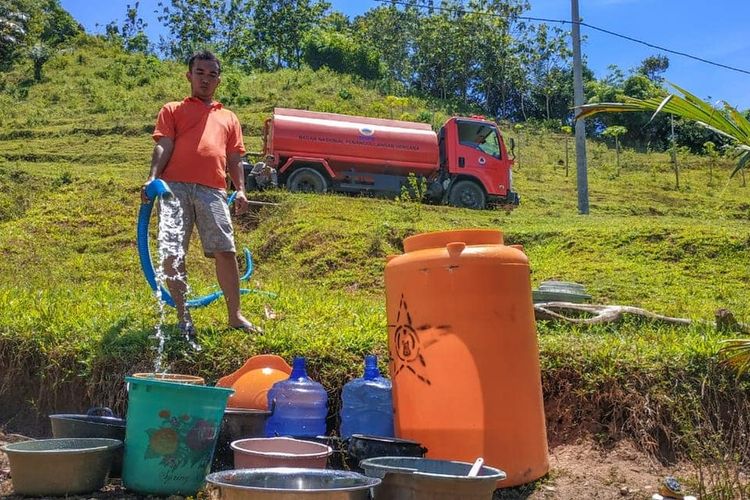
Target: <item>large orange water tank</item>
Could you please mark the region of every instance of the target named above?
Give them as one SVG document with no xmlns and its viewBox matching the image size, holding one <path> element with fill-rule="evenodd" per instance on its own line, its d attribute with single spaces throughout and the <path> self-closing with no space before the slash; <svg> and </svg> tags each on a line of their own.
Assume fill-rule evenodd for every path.
<svg viewBox="0 0 750 500">
<path fill-rule="evenodd" d="M 416 235 L 404 240 L 405 254 L 390 259 L 385 269 L 386 301 L 391 362 L 389 368 L 393 384 L 395 429 L 397 436 L 421 442 L 428 450 L 427 457 L 471 462 L 482 456 L 486 464 L 504 470 L 508 477 L 497 486 L 506 487 L 527 483 L 546 475 L 549 465 L 538 350 L 528 260 L 521 249 L 503 245 L 502 232 L 494 230 L 460 230 Z"/>
</svg>

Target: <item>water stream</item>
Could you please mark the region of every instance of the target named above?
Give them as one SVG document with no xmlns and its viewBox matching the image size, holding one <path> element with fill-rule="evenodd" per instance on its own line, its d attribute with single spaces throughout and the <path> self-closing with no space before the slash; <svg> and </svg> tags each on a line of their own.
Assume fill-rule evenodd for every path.
<svg viewBox="0 0 750 500">
<path fill-rule="evenodd" d="M 182 220 L 182 209 L 175 198 L 166 199 L 159 197 L 157 248 L 158 252 L 158 265 L 155 269 L 155 275 L 158 286 L 156 291 L 158 319 L 153 337 L 158 342 L 154 348 L 156 352 L 154 367 L 154 372 L 159 373 L 167 370 L 163 365 L 164 348 L 167 336 L 163 328 L 166 319 L 167 309 L 166 304 L 162 298 L 162 287 L 168 290 L 167 280 L 178 280 L 183 282 L 185 287 L 185 300 L 189 293 L 186 274 L 179 271 L 186 257 L 183 245 L 184 231 Z M 201 349 L 194 339 L 186 335 L 186 340 L 196 351 Z M 186 319 L 186 330 L 192 329 L 192 320 L 188 312 Z M 172 269 L 169 274 L 164 267 L 167 259 L 171 260 Z"/>
</svg>

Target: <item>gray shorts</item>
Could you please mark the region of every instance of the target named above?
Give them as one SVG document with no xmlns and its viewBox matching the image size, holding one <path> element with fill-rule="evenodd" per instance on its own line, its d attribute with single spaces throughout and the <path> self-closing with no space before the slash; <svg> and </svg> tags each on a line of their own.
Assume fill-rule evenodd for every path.
<svg viewBox="0 0 750 500">
<path fill-rule="evenodd" d="M 213 188 L 197 184 L 178 182 L 169 182 L 168 186 L 179 202 L 182 209 L 183 234 L 182 245 L 186 253 L 191 237 L 193 226 L 197 227 L 204 253 L 208 257 L 213 257 L 214 252 L 236 252 L 233 234 L 233 228 L 227 200 L 227 194 L 225 190 Z"/>
</svg>

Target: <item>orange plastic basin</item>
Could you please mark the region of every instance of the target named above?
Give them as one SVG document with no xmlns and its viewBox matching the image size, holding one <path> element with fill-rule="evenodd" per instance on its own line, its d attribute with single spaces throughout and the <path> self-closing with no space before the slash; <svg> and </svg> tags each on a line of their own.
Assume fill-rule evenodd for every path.
<svg viewBox="0 0 750 500">
<path fill-rule="evenodd" d="M 231 374 L 219 379 L 216 385 L 220 387 L 230 387 L 235 390 L 234 394 L 229 398 L 227 406 L 233 408 L 268 410 L 267 391 L 278 381 L 288 379 L 292 369 L 281 357 L 274 355 L 258 355 L 248 359 L 244 365 Z"/>
<path fill-rule="evenodd" d="M 404 241 L 405 254 L 390 258 L 385 270 L 386 299 L 390 356 L 389 369 L 393 385 L 395 430 L 397 436 L 422 443 L 428 449 L 427 458 L 472 462 L 483 456 L 486 464 L 506 471 L 507 479 L 497 484 L 501 487 L 515 486 L 538 479 L 548 471 L 548 454 L 539 360 L 528 260 L 522 249 L 503 245 L 502 232 L 494 230 L 463 230 L 415 235 Z"/>
</svg>

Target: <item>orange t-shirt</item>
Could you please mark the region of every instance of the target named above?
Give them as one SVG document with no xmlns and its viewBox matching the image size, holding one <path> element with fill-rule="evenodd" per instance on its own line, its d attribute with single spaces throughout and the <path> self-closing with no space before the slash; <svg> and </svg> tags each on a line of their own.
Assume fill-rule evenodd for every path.
<svg viewBox="0 0 750 500">
<path fill-rule="evenodd" d="M 180 102 L 170 102 L 164 105 L 159 113 L 155 129 L 152 136 L 156 142 L 162 137 L 168 137 L 174 139 L 174 150 L 161 176 L 162 180 L 193 183 L 221 189 L 226 189 L 226 166 L 228 154 L 234 152 L 245 154 L 245 149 L 240 124 L 235 114 L 214 101 L 210 107 L 195 97 L 189 97 Z"/>
</svg>

